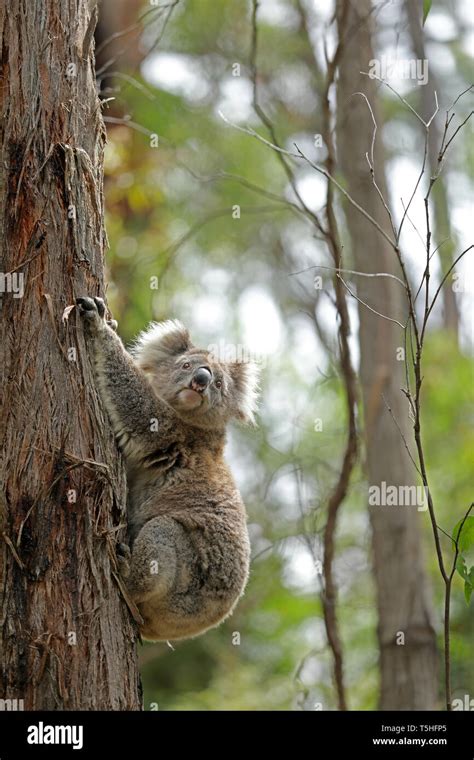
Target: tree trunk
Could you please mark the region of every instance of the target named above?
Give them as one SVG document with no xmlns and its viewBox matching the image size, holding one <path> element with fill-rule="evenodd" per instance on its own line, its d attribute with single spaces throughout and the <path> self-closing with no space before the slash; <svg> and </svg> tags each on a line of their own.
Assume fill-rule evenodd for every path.
<svg viewBox="0 0 474 760">
<path fill-rule="evenodd" d="M 380 709 L 410 710 L 431 709 L 436 706 L 438 666 L 435 633 L 432 622 L 432 607 L 422 557 L 419 518 L 416 506 L 373 506 L 370 511 L 373 539 L 373 557 L 377 596 L 381 676 Z M 370 0 L 337 0 L 339 32 L 345 42 L 339 66 L 337 138 L 340 168 L 345 178 L 348 193 L 391 235 L 386 212 L 373 185 L 366 158 L 366 151 L 370 154 L 373 125 L 367 102 L 358 93 L 363 92 L 367 95 L 379 128 L 374 152 L 376 180 L 384 196 L 388 199 L 384 168 L 384 156 L 380 138 L 382 122 L 377 102 L 377 82 L 358 73 L 369 70 L 369 61 L 375 57 L 372 50 Z M 359 303 L 359 336 L 361 359 L 360 373 L 365 423 L 367 473 L 369 485 L 418 485 L 417 475 L 409 459 L 399 432 L 384 402 L 385 398 L 401 428 L 409 438 L 407 401 L 400 391 L 405 384 L 403 361 L 397 361 L 397 350 L 404 345 L 402 330 L 397 325 L 378 316 Z M 346 204 L 345 209 L 355 270 L 366 272 L 386 272 L 400 275 L 394 251 L 375 228 L 352 205 Z M 357 277 L 357 296 L 378 312 L 404 322 L 406 317 L 404 288 L 392 279 Z M 347 14 L 343 30 L 344 6 Z"/>
<path fill-rule="evenodd" d="M 119 588 L 114 547 L 125 530 L 125 475 L 108 423 L 97 397 L 82 332 L 73 312 L 66 323 L 61 319 L 64 308 L 82 294 L 104 295 L 103 254 L 106 241 L 103 216 L 103 153 L 105 134 L 95 83 L 92 44 L 97 11 L 90 12 L 88 0 L 12 0 L 0 9 L 0 33 L 2 37 L 2 101 L 0 241 L 3 294 L 2 324 L 2 444 L 0 514 L 0 699 L 23 700 L 25 709 L 41 710 L 98 709 L 141 709 L 141 700 L 136 651 L 136 631 Z"/>
</svg>

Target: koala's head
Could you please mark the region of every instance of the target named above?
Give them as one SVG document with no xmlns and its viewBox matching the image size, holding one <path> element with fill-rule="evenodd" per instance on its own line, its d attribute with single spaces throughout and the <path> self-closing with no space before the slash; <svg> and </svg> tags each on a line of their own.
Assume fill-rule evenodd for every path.
<svg viewBox="0 0 474 760">
<path fill-rule="evenodd" d="M 153 323 L 138 338 L 132 352 L 137 364 L 146 374 L 157 394 L 171 406 L 185 422 L 199 427 L 211 429 L 223 429 L 231 417 L 251 424 L 255 423 L 254 414 L 256 409 L 258 380 L 258 367 L 250 362 L 220 362 L 208 350 L 196 348 L 192 343 L 188 331 L 180 322 L 174 320 L 161 323 Z"/>
</svg>

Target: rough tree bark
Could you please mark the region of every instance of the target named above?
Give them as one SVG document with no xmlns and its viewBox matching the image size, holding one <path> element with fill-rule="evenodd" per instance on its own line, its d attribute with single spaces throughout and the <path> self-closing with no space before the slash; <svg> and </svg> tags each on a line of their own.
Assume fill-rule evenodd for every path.
<svg viewBox="0 0 474 760">
<path fill-rule="evenodd" d="M 78 294 L 104 294 L 103 255 L 106 240 L 103 217 L 103 153 L 105 134 L 94 78 L 93 35 L 97 15 L 87 0 L 13 0 L 0 8 L 2 108 L 0 226 L 1 263 L 3 298 L 1 322 L 2 399 L 0 529 L 0 699 L 23 700 L 25 709 L 141 709 L 141 700 L 136 651 L 136 631 L 118 584 L 114 547 L 125 531 L 125 476 L 108 423 L 98 401 L 81 331 L 73 311 L 67 323 L 60 320 L 64 309 Z"/>
<path fill-rule="evenodd" d="M 431 709 L 436 706 L 438 675 L 436 639 L 432 621 L 432 608 L 422 556 L 419 516 L 416 506 L 374 506 L 370 511 L 373 539 L 373 557 L 377 596 L 381 676 L 380 709 L 410 710 Z M 358 93 L 366 93 L 379 128 L 374 154 L 376 179 L 385 199 L 388 199 L 381 134 L 382 119 L 377 102 L 377 82 L 358 73 L 369 70 L 369 61 L 374 58 L 371 36 L 372 17 L 370 0 L 338 0 L 337 6 L 339 30 L 344 36 L 343 52 L 339 64 L 339 80 L 337 92 L 337 131 L 339 166 L 345 178 L 348 193 L 391 235 L 387 214 L 373 185 L 365 153 L 370 155 L 373 127 L 372 119 L 366 101 Z M 366 462 L 369 485 L 416 486 L 417 475 L 409 459 L 399 432 L 383 400 L 384 395 L 407 438 L 408 406 L 400 390 L 405 384 L 403 361 L 397 361 L 397 350 L 404 345 L 402 330 L 396 325 L 374 314 L 359 303 L 360 374 L 365 422 Z M 355 270 L 366 272 L 386 272 L 400 275 L 394 251 L 375 228 L 352 205 L 346 204 L 345 209 Z M 378 312 L 404 322 L 406 318 L 404 288 L 391 279 L 357 277 L 357 296 Z M 344 8 L 347 14 L 345 30 L 340 29 Z"/>
</svg>

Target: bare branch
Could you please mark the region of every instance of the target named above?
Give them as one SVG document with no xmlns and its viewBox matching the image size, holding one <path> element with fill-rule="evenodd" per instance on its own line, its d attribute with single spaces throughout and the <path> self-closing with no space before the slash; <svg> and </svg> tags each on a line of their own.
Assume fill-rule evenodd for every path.
<svg viewBox="0 0 474 760">
<path fill-rule="evenodd" d="M 371 215 L 356 202 L 338 182 L 335 178 L 328 173 L 327 170 L 319 166 L 310 160 L 295 143 L 296 153 L 284 149 L 267 140 L 253 129 L 249 127 L 243 127 L 232 122 L 220 111 L 217 111 L 224 122 L 235 129 L 255 138 L 273 150 L 277 152 L 295 159 L 301 158 L 309 165 L 319 173 L 326 177 L 367 220 L 375 227 L 386 240 L 394 250 L 398 249 L 397 242 L 392 239 Z"/>
<path fill-rule="evenodd" d="M 274 150 L 281 154 L 286 155 L 293 158 L 299 158 L 298 154 L 294 153 L 284 149 L 267 140 L 256 131 L 250 127 L 243 127 L 234 123 L 225 117 L 222 111 L 218 110 L 219 115 L 225 123 L 237 130 L 256 138 L 264 144 Z"/>
<path fill-rule="evenodd" d="M 313 162 L 304 154 L 296 144 L 294 144 L 297 151 L 297 156 L 302 158 L 313 168 L 327 178 L 366 219 L 375 227 L 394 250 L 397 250 L 397 242 L 391 239 L 390 237 L 374 218 L 353 199 L 334 177 L 329 174 L 326 170 Z M 296 154 L 288 154 L 294 157 Z"/>
<path fill-rule="evenodd" d="M 284 197 L 270 191 L 250 181 L 242 176 L 231 173 L 221 172 L 211 176 L 205 177 L 199 175 L 194 172 L 187 166 L 181 162 L 179 162 L 181 166 L 193 176 L 198 182 L 207 183 L 222 180 L 229 180 L 238 182 L 242 186 L 269 199 L 288 206 L 299 214 L 314 223 L 314 221 L 311 214 L 309 217 L 304 208 L 301 207 Z"/>
<path fill-rule="evenodd" d="M 471 245 L 463 251 L 459 255 L 453 262 L 447 271 L 442 279 L 438 288 L 437 289 L 430 305 L 427 312 L 425 322 L 427 320 L 435 304 L 439 294 L 450 273 L 451 273 L 457 264 L 467 252 L 474 248 L 474 245 Z"/>
<path fill-rule="evenodd" d="M 397 243 L 399 242 L 404 222 L 423 176 L 424 176 L 426 166 L 426 162 L 428 153 L 428 132 L 425 136 L 424 146 L 424 150 L 422 164 L 420 172 L 410 198 L 402 216 L 399 227 L 398 232 L 396 236 Z"/>
<path fill-rule="evenodd" d="M 151 130 L 148 129 L 126 117 L 121 118 L 117 117 L 108 116 L 104 116 L 103 119 L 106 123 L 118 124 L 129 127 L 140 133 L 150 136 L 153 134 Z"/>
<path fill-rule="evenodd" d="M 446 144 L 444 148 L 443 155 L 445 154 L 449 146 L 452 142 L 458 133 L 466 123 L 467 123 L 474 113 L 474 111 L 471 111 L 465 119 L 461 123 L 456 129 Z"/>
<path fill-rule="evenodd" d="M 409 447 L 405 436 L 398 422 L 393 413 L 393 411 L 386 398 L 382 392 L 382 397 L 387 408 L 398 430 L 404 444 L 406 450 L 410 459 L 419 475 L 421 476 L 421 472 L 417 463 L 413 456 Z"/>
<path fill-rule="evenodd" d="M 394 275 L 390 273 L 369 273 L 363 272 L 347 269 L 332 267 L 316 264 L 298 271 L 290 273 L 289 276 L 301 274 L 316 268 L 321 269 L 325 269 L 333 271 L 339 273 L 347 273 L 370 278 L 377 277 L 385 277 L 393 279 L 405 287 L 404 283 L 401 279 Z"/>
<path fill-rule="evenodd" d="M 151 14 L 155 14 L 159 10 L 158 7 L 152 7 L 142 14 L 137 22 L 133 24 L 121 31 L 113 33 L 99 44 L 95 51 L 96 58 L 102 51 L 102 50 L 112 42 L 125 36 L 143 27 L 142 22 Z"/>
<path fill-rule="evenodd" d="M 371 146 L 371 152 L 370 159 L 368 153 L 366 153 L 366 157 L 369 167 L 373 184 L 388 215 L 393 234 L 396 238 L 397 234 L 390 209 L 376 181 L 375 174 L 375 168 L 374 151 L 377 129 L 377 125 L 373 111 L 367 96 L 361 92 L 356 92 L 355 95 L 359 95 L 364 98 L 370 113 L 373 124 L 373 130 Z"/>
<path fill-rule="evenodd" d="M 377 311 L 372 307 L 355 294 L 349 287 L 340 275 L 341 274 L 337 274 L 338 279 L 340 279 L 342 283 L 351 296 L 356 300 L 363 305 L 369 310 L 378 316 L 386 320 L 394 323 L 398 325 L 402 330 L 406 330 L 406 326 L 405 326 L 397 320 L 381 313 Z"/>
<path fill-rule="evenodd" d="M 436 108 L 429 120 L 426 123 L 424 120 L 405 98 L 400 95 L 386 80 L 372 73 L 366 72 L 360 72 L 360 74 L 376 80 L 385 85 L 392 93 L 396 95 L 400 100 L 414 115 L 424 126 L 426 130 L 427 129 L 438 112 L 439 108 L 437 97 L 435 92 Z"/>
</svg>

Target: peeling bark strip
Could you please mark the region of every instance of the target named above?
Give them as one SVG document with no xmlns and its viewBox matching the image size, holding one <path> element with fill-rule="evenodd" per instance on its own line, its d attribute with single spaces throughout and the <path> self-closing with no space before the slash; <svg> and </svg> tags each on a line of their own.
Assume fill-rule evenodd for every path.
<svg viewBox="0 0 474 760">
<path fill-rule="evenodd" d="M 92 44 L 95 15 L 91 16 L 88 0 L 12 0 L 0 8 L 1 81 L 0 239 L 2 283 L 1 340 L 2 396 L 0 524 L 0 699 L 23 700 L 25 709 L 140 709 L 141 702 L 135 643 L 135 630 L 113 574 L 116 568 L 114 545 L 123 535 L 125 519 L 125 476 L 112 436 L 100 407 L 75 314 L 62 323 L 63 309 L 82 293 L 104 295 L 103 254 L 106 241 L 103 219 L 103 154 L 105 134 L 95 83 Z"/>
</svg>

